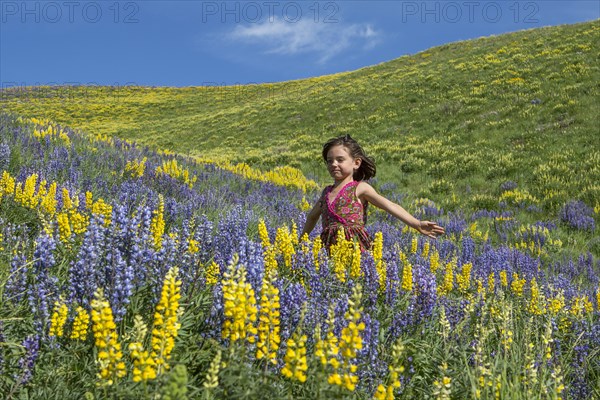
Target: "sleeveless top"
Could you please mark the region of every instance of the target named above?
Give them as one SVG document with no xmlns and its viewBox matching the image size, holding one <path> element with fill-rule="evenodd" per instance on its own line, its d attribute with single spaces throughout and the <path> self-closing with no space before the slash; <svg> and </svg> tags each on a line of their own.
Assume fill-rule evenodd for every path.
<svg viewBox="0 0 600 400">
<path fill-rule="evenodd" d="M 333 188 L 333 185 L 329 186 L 324 189 L 320 199 L 321 205 L 321 212 L 322 226 L 321 239 L 324 246 L 328 249 L 331 245 L 336 243 L 338 229 L 341 227 L 344 231 L 347 240 L 358 240 L 362 252 L 371 248 L 371 240 L 365 228 L 367 216 L 367 209 L 368 203 L 363 206 L 356 195 L 356 188 L 360 181 L 351 181 L 342 187 L 333 200 L 329 201 L 329 194 Z"/>
</svg>

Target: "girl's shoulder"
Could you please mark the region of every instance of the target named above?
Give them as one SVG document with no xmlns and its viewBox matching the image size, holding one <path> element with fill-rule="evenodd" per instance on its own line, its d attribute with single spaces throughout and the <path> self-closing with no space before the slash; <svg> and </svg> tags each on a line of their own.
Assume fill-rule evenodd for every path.
<svg viewBox="0 0 600 400">
<path fill-rule="evenodd" d="M 356 185 L 356 192 L 357 196 L 358 196 L 368 191 L 373 190 L 375 190 L 373 188 L 368 182 L 364 181 L 358 181 L 358 182 Z"/>
</svg>

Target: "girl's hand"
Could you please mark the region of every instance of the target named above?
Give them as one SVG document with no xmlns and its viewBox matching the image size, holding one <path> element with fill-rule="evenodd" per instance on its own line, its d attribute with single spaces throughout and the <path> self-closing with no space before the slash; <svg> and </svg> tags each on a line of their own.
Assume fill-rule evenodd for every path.
<svg viewBox="0 0 600 400">
<path fill-rule="evenodd" d="M 431 221 L 419 221 L 419 226 L 415 228 L 422 234 L 435 239 L 438 236 L 443 235 L 445 232 L 444 228 Z"/>
</svg>

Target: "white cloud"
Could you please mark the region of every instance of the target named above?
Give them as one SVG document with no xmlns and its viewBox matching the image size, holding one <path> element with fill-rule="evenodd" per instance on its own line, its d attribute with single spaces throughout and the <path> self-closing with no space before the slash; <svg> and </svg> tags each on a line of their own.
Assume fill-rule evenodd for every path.
<svg viewBox="0 0 600 400">
<path fill-rule="evenodd" d="M 228 36 L 230 40 L 259 45 L 265 47 L 265 52 L 271 54 L 279 54 L 290 55 L 306 53 L 316 54 L 320 63 L 324 63 L 333 57 L 347 50 L 354 49 L 364 50 L 374 47 L 378 42 L 381 34 L 368 24 L 356 24 L 345 26 L 339 23 L 316 23 L 310 20 L 303 20 L 293 23 L 287 22 L 281 19 L 275 19 L 271 22 L 267 21 L 263 23 L 248 25 L 237 25 Z"/>
</svg>

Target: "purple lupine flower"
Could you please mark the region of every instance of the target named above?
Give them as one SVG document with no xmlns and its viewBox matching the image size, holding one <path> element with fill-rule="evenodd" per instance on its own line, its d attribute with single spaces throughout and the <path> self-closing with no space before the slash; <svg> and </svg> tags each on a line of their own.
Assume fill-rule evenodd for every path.
<svg viewBox="0 0 600 400">
<path fill-rule="evenodd" d="M 452 241 L 448 240 L 442 240 L 439 245 L 438 250 L 438 251 L 440 258 L 440 262 L 444 262 L 449 260 L 453 257 L 457 255 L 458 251 L 457 247 Z"/>
<path fill-rule="evenodd" d="M 325 254 L 325 250 L 321 250 L 319 263 L 320 267 L 318 270 L 312 261 L 306 264 L 304 278 L 311 295 L 308 300 L 307 314 L 305 318 L 304 324 L 307 330 L 313 330 L 325 320 L 327 316 L 327 309 L 331 292 L 328 288 L 328 284 L 331 280 L 331 271 L 328 267 Z"/>
<path fill-rule="evenodd" d="M 11 151 L 9 145 L 3 142 L 1 143 L 0 144 L 0 171 L 5 170 L 8 168 L 10 161 Z"/>
<path fill-rule="evenodd" d="M 199 243 L 200 249 L 199 255 L 200 261 L 205 264 L 209 262 L 212 258 L 214 254 L 213 235 L 214 224 L 205 215 L 201 215 L 201 216 L 197 218 L 195 223 L 196 229 L 194 235 L 194 239 Z"/>
<path fill-rule="evenodd" d="M 300 316 L 303 304 L 308 301 L 308 297 L 304 288 L 300 283 L 292 283 L 286 286 L 286 282 L 281 279 L 278 279 L 275 284 L 278 288 L 280 292 L 280 334 L 282 343 L 286 341 L 293 333 L 295 331 L 300 320 Z"/>
<path fill-rule="evenodd" d="M 417 320 L 422 321 L 430 317 L 432 314 L 437 301 L 437 284 L 435 275 L 430 270 L 428 263 L 422 261 L 415 264 L 413 271 L 413 279 L 415 283 L 415 288 L 416 296 L 414 300 L 415 304 L 415 310 L 417 313 Z"/>
<path fill-rule="evenodd" d="M 177 245 L 172 237 L 164 235 L 161 247 L 159 251 L 153 253 L 151 258 L 148 263 L 148 274 L 146 278 L 146 284 L 150 285 L 152 292 L 154 296 L 153 301 L 155 303 L 159 302 L 164 278 L 169 269 L 176 265 L 176 257 L 177 259 L 176 249 Z"/>
<path fill-rule="evenodd" d="M 389 307 L 394 307 L 401 287 L 401 282 L 398 265 L 401 261 L 396 258 L 386 260 L 387 268 L 385 285 L 386 283 L 385 292 L 385 304 Z"/>
<path fill-rule="evenodd" d="M 240 206 L 236 206 L 228 213 L 226 217 L 221 220 L 218 225 L 217 233 L 214 239 L 216 252 L 215 257 L 215 261 L 220 265 L 225 265 L 230 260 L 234 253 L 239 253 L 239 238 L 246 236 L 249 219 L 248 215 L 243 215 L 242 209 Z"/>
<path fill-rule="evenodd" d="M 368 365 L 368 368 L 360 368 L 358 372 L 359 382 L 359 387 L 368 392 L 373 392 L 379 382 L 379 378 L 385 375 L 387 367 L 379 355 L 378 347 L 379 343 L 379 321 L 371 317 L 368 313 L 363 313 L 361 320 L 365 324 L 365 328 L 361 333 L 363 348 L 357 352 L 357 364 L 362 365 Z"/>
<path fill-rule="evenodd" d="M 50 310 L 57 296 L 57 278 L 51 275 L 50 271 L 55 265 L 55 260 L 52 252 L 56 247 L 54 239 L 43 232 L 36 240 L 34 255 L 34 260 L 31 267 L 31 274 L 32 284 L 27 287 L 27 294 L 28 302 L 34 318 L 34 325 L 38 333 L 42 334 L 46 332 L 46 327 L 49 322 Z"/>
<path fill-rule="evenodd" d="M 135 215 L 131 220 L 129 229 L 135 232 L 132 241 L 130 260 L 130 265 L 132 266 L 134 275 L 134 287 L 137 288 L 144 286 L 148 273 L 148 265 L 154 254 L 153 243 L 150 232 L 150 228 L 152 219 L 152 212 L 149 207 L 144 206 L 137 209 Z"/>
<path fill-rule="evenodd" d="M 598 268 L 600 265 L 600 260 L 596 260 L 596 266 L 594 266 L 594 256 L 589 252 L 586 254 L 580 254 L 578 258 L 577 267 L 577 271 L 579 272 L 579 276 L 585 279 L 590 285 L 590 287 L 598 287 L 600 280 L 600 275 L 599 277 L 600 269 Z"/>
<path fill-rule="evenodd" d="M 466 231 L 467 227 L 467 222 L 461 214 L 449 213 L 448 216 L 449 219 L 445 226 L 445 230 L 447 235 L 455 234 L 457 235 Z"/>
<path fill-rule="evenodd" d="M 107 295 L 110 300 L 111 307 L 117 322 L 121 321 L 126 312 L 126 308 L 130 301 L 130 298 L 133 292 L 133 278 L 134 280 L 133 267 L 125 262 L 118 247 L 113 246 L 109 248 L 106 255 L 107 263 L 105 271 L 105 281 L 107 289 Z"/>
<path fill-rule="evenodd" d="M 475 254 L 475 244 L 473 240 L 470 236 L 464 236 L 461 242 L 461 250 L 460 255 L 458 261 L 458 265 L 460 266 L 473 261 Z"/>
<path fill-rule="evenodd" d="M 473 221 L 483 218 L 494 219 L 500 217 L 505 218 L 509 218 L 513 216 L 515 212 L 511 211 L 508 211 L 500 212 L 493 210 L 477 210 L 471 215 L 470 220 Z"/>
<path fill-rule="evenodd" d="M 415 318 L 414 311 L 415 306 L 414 302 L 409 302 L 407 309 L 401 311 L 394 315 L 393 319 L 388 332 L 388 336 L 387 340 L 391 341 L 395 341 L 399 337 L 406 333 L 410 333 L 412 329 L 415 322 Z"/>
<path fill-rule="evenodd" d="M 573 351 L 574 355 L 571 364 L 572 371 L 569 375 L 571 379 L 568 392 L 572 399 L 580 399 L 582 400 L 592 398 L 591 388 L 590 388 L 589 384 L 591 380 L 587 372 L 588 370 L 587 365 L 590 354 L 590 347 L 588 343 L 580 345 L 573 346 Z M 583 343 L 585 343 L 587 338 L 583 338 Z M 589 336 L 589 333 L 584 333 L 584 335 Z M 584 330 L 584 332 L 588 332 L 588 330 Z"/>
<path fill-rule="evenodd" d="M 14 304 L 18 303 L 22 300 L 27 288 L 27 279 L 28 265 L 25 253 L 21 243 L 18 250 L 11 261 L 11 267 L 9 276 L 5 286 L 5 289 L 3 295 L 4 299 Z"/>
<path fill-rule="evenodd" d="M 572 201 L 566 204 L 561 210 L 559 214 L 560 219 L 567 224 L 575 229 L 594 232 L 595 228 L 595 221 L 593 215 L 593 209 L 581 201 Z"/>
<path fill-rule="evenodd" d="M 509 180 L 501 184 L 500 189 L 501 193 L 502 192 L 508 191 L 516 189 L 518 185 L 514 182 Z"/>
<path fill-rule="evenodd" d="M 72 262 L 69 271 L 69 302 L 76 302 L 85 306 L 89 306 L 91 300 L 102 279 L 102 262 L 106 233 L 106 229 L 103 225 L 102 218 L 94 214 L 90 220 L 77 256 L 76 261 Z"/>
<path fill-rule="evenodd" d="M 222 283 L 218 282 L 212 289 L 212 302 L 209 315 L 205 322 L 205 326 L 199 329 L 201 336 L 207 338 L 221 341 L 221 331 L 224 321 L 224 313 L 223 292 Z"/>
<path fill-rule="evenodd" d="M 32 379 L 34 367 L 39 354 L 39 347 L 40 337 L 37 335 L 30 335 L 23 340 L 22 345 L 25 350 L 25 354 L 19 359 L 18 364 L 21 371 L 15 378 L 18 385 L 25 385 Z"/>
<path fill-rule="evenodd" d="M 248 240 L 245 234 L 238 238 L 239 263 L 246 266 L 247 276 L 248 281 L 252 286 L 256 294 L 259 293 L 261 288 L 264 274 L 264 262 L 262 246 L 260 243 Z"/>
<path fill-rule="evenodd" d="M 362 254 L 361 265 L 361 269 L 364 275 L 363 292 L 364 293 L 363 302 L 364 307 L 367 312 L 374 312 L 377 305 L 378 294 L 380 289 L 379 276 L 378 276 L 375 263 L 371 253 L 366 252 Z"/>
</svg>

